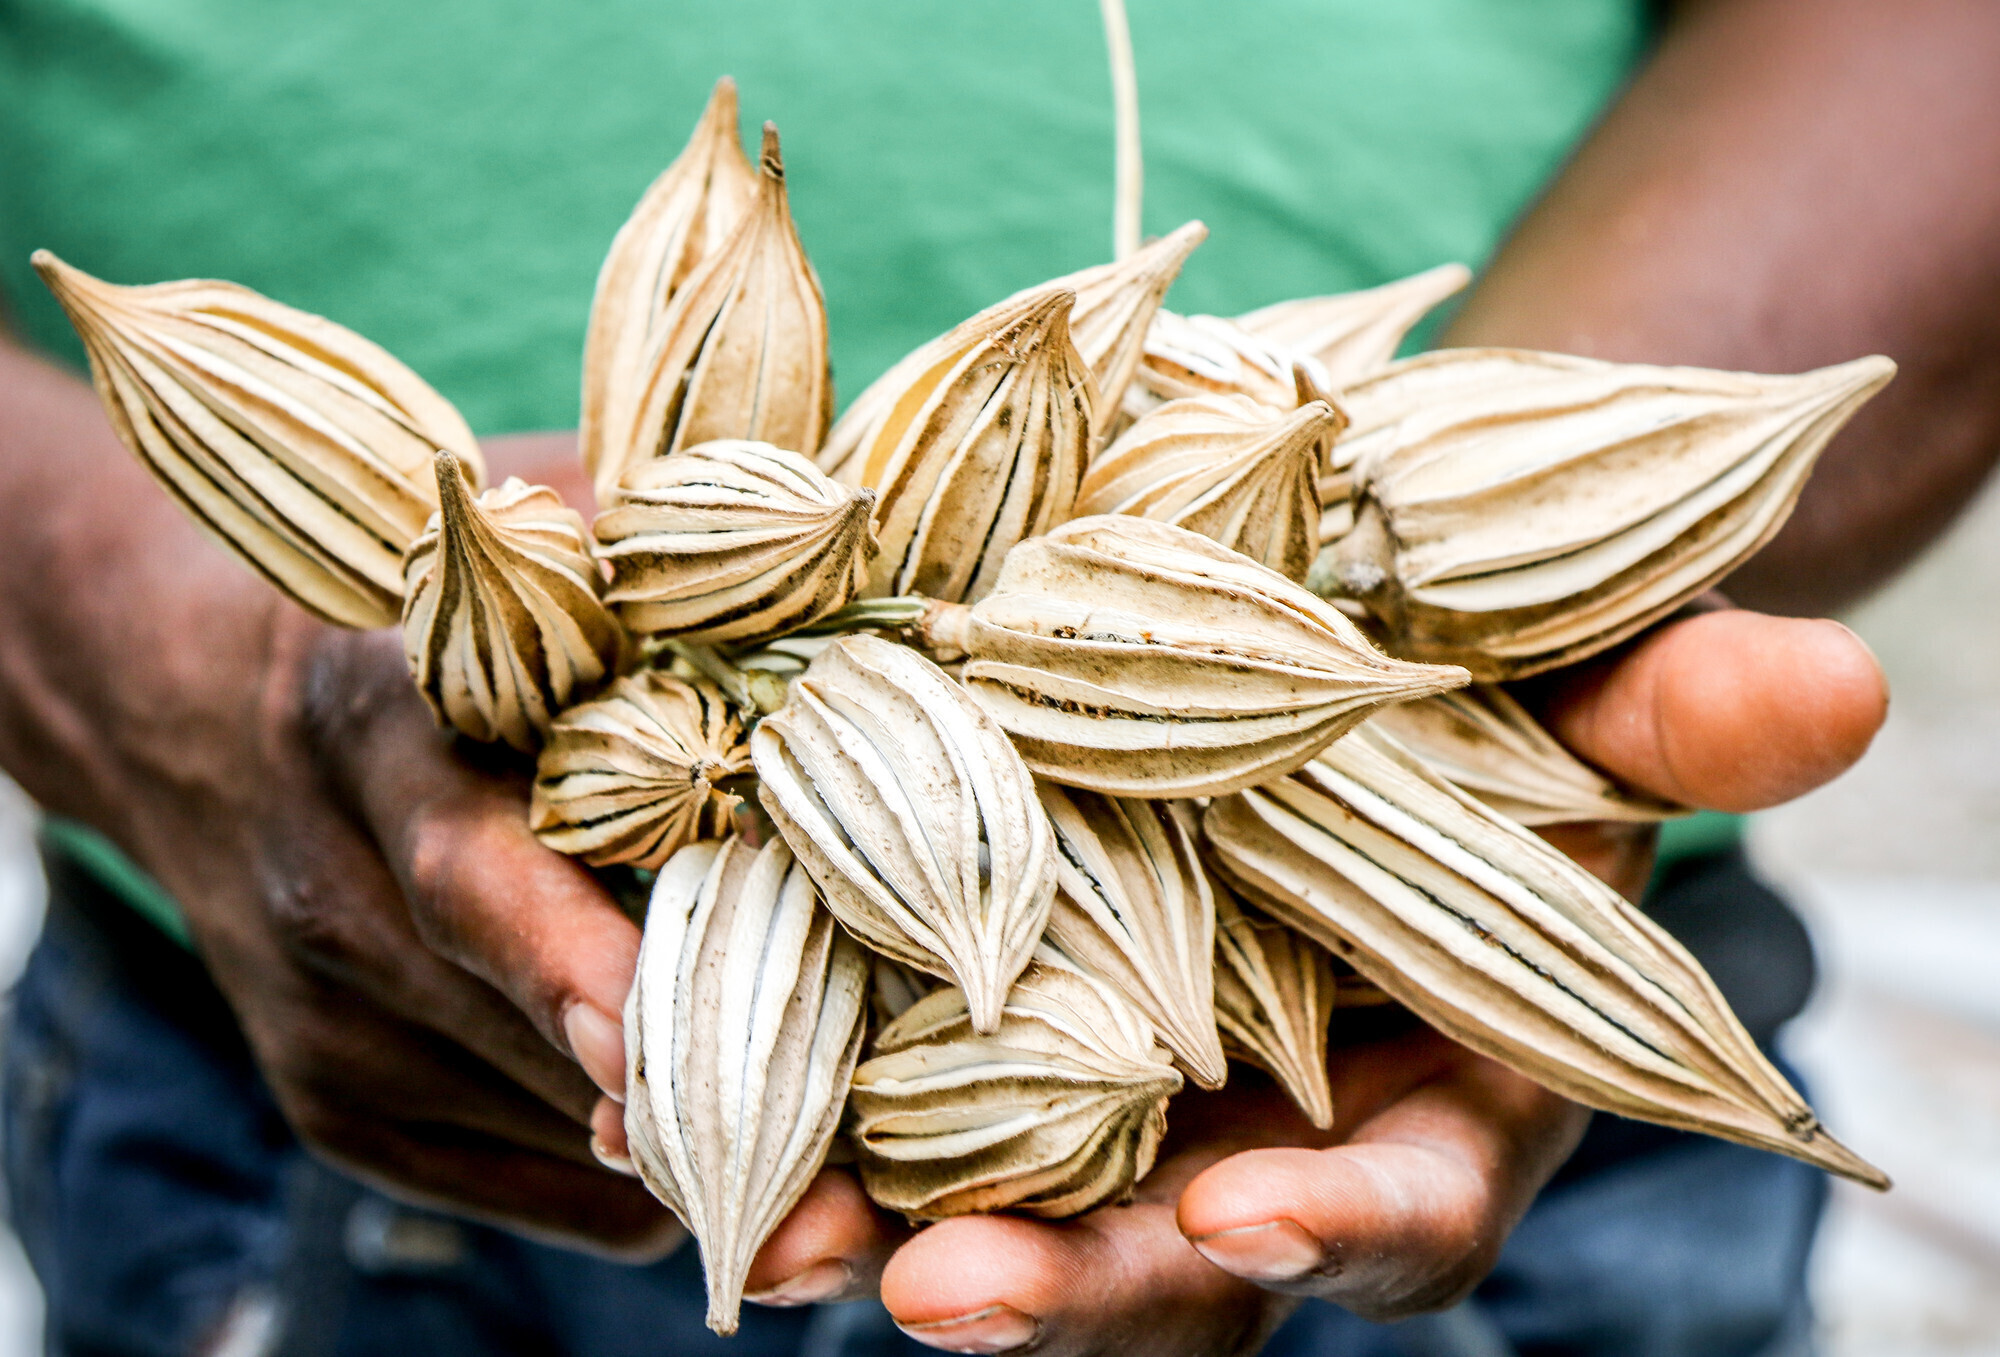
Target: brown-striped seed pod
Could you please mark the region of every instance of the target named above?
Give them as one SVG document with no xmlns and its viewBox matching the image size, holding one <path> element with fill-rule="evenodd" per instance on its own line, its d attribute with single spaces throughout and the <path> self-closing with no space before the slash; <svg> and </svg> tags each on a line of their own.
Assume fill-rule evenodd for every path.
<svg viewBox="0 0 2000 1357">
<path fill-rule="evenodd" d="M 84 341 L 97 391 L 120 438 L 193 519 L 293 600 L 331 622 L 359 629 L 395 623 L 403 596 L 403 555 L 439 504 L 431 459 L 438 448 L 453 452 L 476 483 L 484 474 L 477 443 L 457 411 L 414 373 L 381 348 L 340 326 L 227 282 L 191 280 L 140 287 L 112 286 L 38 250 L 32 262 Z"/>
<path fill-rule="evenodd" d="M 654 887 L 625 1020 L 628 1060 L 625 1126 L 634 1163 L 647 1187 L 679 1216 L 699 1243 L 707 1282 L 709 1327 L 724 1335 L 735 1332 L 745 1279 L 756 1252 L 803 1194 L 829 1153 L 864 1037 L 868 965 L 864 952 L 816 902 L 812 883 L 780 840 L 755 850 L 734 839 L 689 845 L 668 861 Z"/>
<path fill-rule="evenodd" d="M 1227 1054 L 1269 1072 L 1315 1127 L 1325 1130 L 1333 1126 L 1334 1110 L 1328 1059 L 1328 1037 L 1338 993 L 1332 954 L 1319 943 L 1241 900 L 1227 884 L 1214 884 L 1217 924 L 1214 989 L 1216 1022 Z"/>
<path fill-rule="evenodd" d="M 1784 1153 L 1875 1187 L 1888 1180 L 1830 1136 L 1804 1101 L 1760 1052 L 1699 963 L 1645 914 L 1548 845 L 1434 776 L 1387 738 L 1364 726 L 1289 777 L 1211 803 L 1203 822 L 1212 862 L 1251 898 L 1285 922 L 1308 932 L 1445 1035 L 1589 1106 Z"/>
<path fill-rule="evenodd" d="M 1473 275 L 1465 266 L 1453 262 L 1370 289 L 1280 302 L 1234 318 L 1238 328 L 1278 348 L 1315 359 L 1329 381 L 1339 388 L 1373 375 L 1388 365 L 1410 329 L 1436 306 L 1464 288 Z"/>
<path fill-rule="evenodd" d="M 656 870 L 688 842 L 725 835 L 740 798 L 723 785 L 750 772 L 751 764 L 742 718 L 713 685 L 648 670 L 616 680 L 601 698 L 573 705 L 556 718 L 538 760 L 530 807 L 530 826 L 546 845 L 597 866 L 620 864 Z"/>
<path fill-rule="evenodd" d="M 525 753 L 538 749 L 558 711 L 599 687 L 617 669 L 625 642 L 622 629 L 600 601 L 601 576 L 588 548 L 582 520 L 553 490 L 511 479 L 475 499 L 452 453 L 436 454 L 436 480 L 442 507 L 427 530 L 411 544 L 404 566 L 403 644 L 411 675 L 441 721 L 475 740 L 504 742 Z"/>
<path fill-rule="evenodd" d="M 1162 308 L 1156 313 L 1146 341 L 1144 356 L 1121 409 L 1125 417 L 1136 418 L 1167 401 L 1210 395 L 1241 395 L 1275 410 L 1290 409 L 1297 401 L 1301 370 L 1312 387 L 1323 390 L 1331 384 L 1314 359 L 1246 331 L 1234 321 L 1210 315 L 1181 315 Z"/>
</svg>

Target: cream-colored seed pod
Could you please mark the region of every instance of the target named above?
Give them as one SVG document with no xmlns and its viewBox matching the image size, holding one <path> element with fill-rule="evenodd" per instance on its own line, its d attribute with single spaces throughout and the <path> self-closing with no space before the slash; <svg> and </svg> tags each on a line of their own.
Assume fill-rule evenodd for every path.
<svg viewBox="0 0 2000 1357">
<path fill-rule="evenodd" d="M 505 742 L 524 753 L 536 750 L 557 713 L 601 684 L 617 669 L 624 643 L 623 631 L 598 598 L 601 576 L 589 553 L 582 520 L 553 490 L 511 479 L 475 500 L 452 453 L 436 454 L 436 477 L 442 508 L 406 556 L 402 642 L 412 677 L 442 721 L 475 740 Z"/>
<path fill-rule="evenodd" d="M 833 394 L 824 299 L 818 281 L 800 243 L 789 210 L 776 130 L 765 124 L 758 192 L 727 240 L 699 263 L 670 301 L 658 324 L 656 350 L 636 396 L 631 435 L 621 446 L 606 444 L 594 473 L 600 502 L 611 503 L 617 484 L 639 463 L 717 439 L 751 439 L 812 456 L 831 422 Z"/>
<path fill-rule="evenodd" d="M 1647 627 L 1716 582 L 1771 538 L 1785 521 L 1821 449 L 1852 413 L 1893 375 L 1894 364 L 1877 356 L 1792 377 L 1625 365 L 1514 350 L 1446 350 L 1407 360 L 1345 392 L 1355 424 L 1339 447 L 1353 462 L 1359 487 L 1354 528 L 1316 565 L 1315 582 L 1364 604 L 1384 624 L 1392 649 L 1405 657 L 1463 664 L 1481 679 L 1504 680 L 1583 660 Z"/>
<path fill-rule="evenodd" d="M 1619 786 L 1562 746 L 1504 687 L 1475 683 L 1463 689 L 1380 710 L 1371 720 L 1435 773 L 1517 824 L 1530 826 L 1591 821 L 1655 822 L 1689 814 L 1689 810 Z"/>
<path fill-rule="evenodd" d="M 909 965 L 954 981 L 965 990 L 976 1028 L 994 1031 L 1008 987 L 1024 968 L 1047 922 L 1054 886 L 1054 842 L 1031 777 L 1002 730 L 939 669 L 909 648 L 865 635 L 851 635 L 829 646 L 793 684 L 785 707 L 761 721 L 751 739 L 762 803 L 817 882 L 838 919 L 869 946 Z"/>
<path fill-rule="evenodd" d="M 637 398 L 658 348 L 669 305 L 698 264 L 721 247 L 756 197 L 759 177 L 741 152 L 736 85 L 726 76 L 719 80 L 684 150 L 650 186 L 616 236 L 599 273 L 585 344 L 579 444 L 585 467 L 595 474 L 609 448 L 629 447 Z"/>
<path fill-rule="evenodd" d="M 1073 1216 L 1105 1203 L 1124 1200 L 1151 1168 L 1165 1125 L 1165 1104 L 1183 1083 L 1142 1014 L 1107 986 L 1046 951 L 1012 989 L 995 1033 L 974 1034 L 962 992 L 949 987 L 921 999 L 879 1034 L 871 1058 L 855 1070 L 848 1127 L 868 1194 L 879 1204 L 920 1221 L 1003 1209 L 1052 1218 Z"/>
<path fill-rule="evenodd" d="M 438 506 L 431 456 L 439 448 L 455 453 L 476 483 L 484 473 L 476 440 L 457 411 L 414 373 L 381 348 L 340 326 L 227 282 L 192 280 L 141 287 L 112 286 L 38 250 L 33 264 L 65 310 L 86 347 L 96 388 L 116 433 L 195 521 L 296 602 L 331 622 L 361 629 L 393 624 L 403 597 L 402 556 Z"/>
<path fill-rule="evenodd" d="M 816 622 L 854 597 L 865 584 L 876 547 L 870 524 L 875 495 L 838 484 L 797 453 L 750 441 L 718 440 L 637 465 L 619 485 L 614 503 L 594 523 L 600 556 L 613 570 L 606 598 L 634 633 L 669 634 L 682 641 L 716 643 L 772 636 Z"/>
<path fill-rule="evenodd" d="M 861 455 L 860 483 L 878 492 L 875 520 L 880 547 L 866 595 L 922 594 L 949 601 L 971 601 L 991 588 L 1007 550 L 1021 539 L 1038 535 L 1068 517 L 1090 448 L 1094 387 L 1087 367 L 1069 336 L 1068 317 L 1075 294 L 1048 288 L 996 313 L 991 330 L 972 336 L 914 377 Z"/>
<path fill-rule="evenodd" d="M 1331 1129 L 1335 1113 L 1328 1061 L 1328 1037 L 1338 993 L 1332 954 L 1319 943 L 1245 903 L 1225 883 L 1214 884 L 1217 925 L 1214 988 L 1216 1020 L 1226 1053 L 1270 1073 L 1316 1128 Z"/>
<path fill-rule="evenodd" d="M 1262 339 L 1230 320 L 1210 315 L 1185 316 L 1161 308 L 1155 316 L 1147 337 L 1144 356 L 1122 408 L 1133 419 L 1164 402 L 1206 395 L 1241 395 L 1277 411 L 1292 408 L 1297 399 L 1296 369 L 1304 368 L 1314 386 L 1323 390 L 1331 384 L 1315 360 L 1284 345 Z"/>
<path fill-rule="evenodd" d="M 1874 1187 L 1888 1180 L 1828 1135 L 1809 1107 L 1760 1053 L 1702 967 L 1670 936 L 1611 889 L 1532 835 L 1435 777 L 1390 740 L 1364 725 L 1296 774 L 1210 804 L 1203 824 L 1215 865 L 1265 909 L 1312 935 L 1444 1034 L 1585 1105 L 1784 1153 Z"/>
<path fill-rule="evenodd" d="M 712 684 L 649 670 L 616 680 L 601 698 L 571 706 L 556 718 L 538 760 L 530 807 L 530 828 L 550 847 L 594 865 L 625 864 L 655 870 L 688 842 L 726 835 L 739 797 L 723 787 L 727 780 L 750 773 L 751 763 L 742 719 Z"/>
<path fill-rule="evenodd" d="M 668 862 L 654 886 L 625 1022 L 628 1063 L 625 1126 L 633 1160 L 648 1188 L 677 1214 L 699 1242 L 707 1281 L 709 1327 L 724 1335 L 735 1332 L 746 1275 L 757 1251 L 801 1197 L 829 1152 L 864 1035 L 868 963 L 862 950 L 815 901 L 813 885 L 781 841 L 756 850 L 730 840 L 689 845 Z"/>
<path fill-rule="evenodd" d="M 1029 767 L 1053 781 L 1116 795 L 1173 798 L 1223 794 L 1296 768 L 1380 705 L 1449 689 L 1466 681 L 1462 669 L 1407 664 L 1382 655 L 1333 607 L 1275 572 L 1184 528 L 1121 515 L 1081 518 L 1014 548 L 994 592 L 969 610 L 938 614 L 940 639 L 953 631 L 970 658 L 963 675 L 972 695 L 1013 737 Z"/>
<path fill-rule="evenodd" d="M 1371 289 L 1280 302 L 1234 318 L 1236 327 L 1278 348 L 1315 359 L 1329 381 L 1339 388 L 1373 375 L 1388 365 L 1410 329 L 1436 306 L 1464 288 L 1473 275 L 1465 266 L 1453 262 Z"/>
<path fill-rule="evenodd" d="M 1121 513 L 1172 523 L 1210 538 L 1301 583 L 1318 552 L 1319 501 L 1316 481 L 1346 417 L 1324 400 L 1313 400 L 1282 416 L 1243 396 L 1207 396 L 1167 402 L 1140 419 L 1092 462 L 1076 500 L 1077 515 Z"/>
<path fill-rule="evenodd" d="M 1226 1061 L 1217 1029 L 1214 994 L 1216 905 L 1198 855 L 1190 808 L 1162 802 L 1108 797 L 1042 782 L 1039 792 L 1055 833 L 1057 891 L 1048 926 L 1047 940 L 1085 971 L 1110 984 L 1151 1019 L 1159 1040 L 1172 1051 L 1179 1066 L 1200 1086 L 1215 1090 L 1227 1079 Z"/>
</svg>

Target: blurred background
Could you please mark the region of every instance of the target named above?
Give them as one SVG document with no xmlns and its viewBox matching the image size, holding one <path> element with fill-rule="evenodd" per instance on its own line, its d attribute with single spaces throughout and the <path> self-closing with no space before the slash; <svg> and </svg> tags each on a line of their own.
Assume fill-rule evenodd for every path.
<svg viewBox="0 0 2000 1357">
<path fill-rule="evenodd" d="M 1756 819 L 1751 845 L 1764 870 L 1791 891 L 1815 932 L 1823 975 L 1815 1003 L 1788 1033 L 1788 1049 L 1811 1083 L 1814 1101 L 1837 1135 L 1897 1178 L 1897 1190 L 1883 1197 L 1840 1183 L 1814 1265 L 1823 1357 L 2000 1357 L 2000 625 L 2000 487 L 1993 488 L 1915 569 L 1847 620 L 1877 650 L 1889 673 L 1895 700 L 1886 728 L 1855 771 L 1818 793 Z M 0 990 L 10 987 L 40 925 L 41 884 L 31 845 L 32 808 L 0 777 Z M 40 1295 L 16 1243 L 0 1229 L 0 1357 L 28 1357 L 40 1351 Z"/>
</svg>

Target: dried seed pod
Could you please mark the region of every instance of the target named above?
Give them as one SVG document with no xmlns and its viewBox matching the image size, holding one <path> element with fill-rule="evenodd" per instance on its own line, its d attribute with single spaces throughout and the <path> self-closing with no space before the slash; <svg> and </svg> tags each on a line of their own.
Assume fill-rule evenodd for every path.
<svg viewBox="0 0 2000 1357">
<path fill-rule="evenodd" d="M 1437 305 L 1463 289 L 1473 276 L 1467 267 L 1453 262 L 1371 289 L 1281 302 L 1237 317 L 1234 323 L 1242 330 L 1282 350 L 1315 358 L 1331 383 L 1342 387 L 1370 376 L 1387 366 L 1410 329 Z"/>
<path fill-rule="evenodd" d="M 1396 654 L 1464 665 L 1478 678 L 1501 681 L 1580 661 L 1627 638 L 1718 581 L 1774 535 L 1788 516 L 1819 452 L 1850 415 L 1894 373 L 1893 363 L 1877 356 L 1792 377 L 1614 364 L 1557 355 L 1491 349 L 1443 351 L 1408 360 L 1345 393 L 1356 424 L 1340 446 L 1354 460 L 1359 488 L 1355 527 L 1323 557 L 1315 576 L 1378 616 Z"/>
<path fill-rule="evenodd" d="M 880 494 L 874 521 L 882 550 L 873 567 L 868 596 L 917 593 L 951 601 L 976 599 L 990 589 L 1009 547 L 1068 518 L 1090 446 L 1094 384 L 1069 335 L 1068 316 L 1075 294 L 1046 288 L 995 314 L 991 329 L 971 336 L 914 377 L 860 455 L 860 482 Z"/>
<path fill-rule="evenodd" d="M 484 473 L 477 442 L 455 409 L 397 359 L 349 330 L 227 282 L 192 280 L 136 288 L 107 284 L 39 250 L 33 264 L 65 310 L 88 351 L 94 383 L 116 433 L 189 515 L 283 592 L 317 615 L 340 625 L 370 629 L 395 622 L 403 594 L 402 556 L 438 506 L 431 456 L 440 447 L 455 453 L 476 482 Z"/>
<path fill-rule="evenodd" d="M 1686 815 L 1684 808 L 1621 787 L 1573 755 L 1501 686 L 1475 683 L 1466 688 L 1381 710 L 1370 720 L 1435 773 L 1509 819 L 1526 826 L 1588 821 L 1654 822 Z"/>
<path fill-rule="evenodd" d="M 1444 1034 L 1587 1106 L 1788 1154 L 1864 1183 L 1885 1187 L 1887 1179 L 1828 1135 L 1808 1106 L 1761 1054 L 1698 962 L 1644 914 L 1546 844 L 1431 774 L 1388 738 L 1365 726 L 1289 777 L 1211 803 L 1203 823 L 1213 863 L 1264 908 L 1312 935 Z"/>
<path fill-rule="evenodd" d="M 1242 396 L 1208 396 L 1168 402 L 1140 419 L 1092 462 L 1077 496 L 1077 515 L 1123 513 L 1175 524 L 1208 537 L 1302 583 L 1318 551 L 1319 504 L 1316 480 L 1346 416 L 1323 400 L 1314 400 L 1283 416 Z"/>
<path fill-rule="evenodd" d="M 620 480 L 641 462 L 718 439 L 751 439 L 812 456 L 831 422 L 833 396 L 824 298 L 790 217 L 776 130 L 766 123 L 757 195 L 725 242 L 696 266 L 657 322 L 657 347 L 636 396 L 631 435 L 622 445 L 605 444 L 595 471 L 598 498 L 609 503 Z"/>
<path fill-rule="evenodd" d="M 1046 924 L 1054 888 L 1054 842 L 1031 777 L 1002 730 L 949 678 L 914 651 L 868 635 L 850 635 L 829 646 L 793 684 L 787 705 L 759 723 L 751 742 L 763 805 L 820 885 L 830 908 L 847 928 L 877 951 L 963 986 L 978 1031 L 994 1031 L 1008 987 L 1023 970 Z"/>
<path fill-rule="evenodd" d="M 474 500 L 453 453 L 436 453 L 436 479 L 442 506 L 426 531 L 411 544 L 404 566 L 403 644 L 411 675 L 441 721 L 475 740 L 504 742 L 526 753 L 538 748 L 557 712 L 594 689 L 617 669 L 624 642 L 622 630 L 597 596 L 602 579 L 589 552 L 581 518 L 553 490 L 512 479 Z"/>
<path fill-rule="evenodd" d="M 618 488 L 614 504 L 599 515 L 593 528 L 613 577 L 605 596 L 629 628 L 641 634 L 668 633 L 683 641 L 711 643 L 770 636 L 813 623 L 844 604 L 863 588 L 876 547 L 869 521 L 875 495 L 834 483 L 801 454 L 743 440 L 718 440 L 633 467 Z"/>
<path fill-rule="evenodd" d="M 1219 1089 L 1228 1075 L 1215 1014 L 1214 983 L 1216 908 L 1186 808 L 1163 802 L 1108 797 L 1042 782 L 1039 793 L 1055 834 L 1057 892 L 1047 928 L 1047 940 L 1086 972 L 1110 984 L 1151 1019 L 1157 1036 L 1197 1085 Z"/>
<path fill-rule="evenodd" d="M 917 1002 L 877 1037 L 871 1058 L 854 1071 L 849 1124 L 865 1188 L 876 1203 L 920 1221 L 1004 1209 L 1058 1219 L 1126 1198 L 1151 1168 L 1165 1125 L 1165 1103 L 1183 1084 L 1144 1016 L 1110 988 L 1045 950 L 1009 993 L 998 1027 L 991 1035 L 974 1034 L 962 991 L 946 987 Z"/>
<path fill-rule="evenodd" d="M 1214 884 L 1217 925 L 1214 987 L 1216 1020 L 1226 1053 L 1270 1073 L 1317 1129 L 1331 1129 L 1334 1114 L 1328 1059 L 1328 1036 L 1338 993 L 1332 954 L 1319 943 L 1245 903 L 1226 884 Z"/>
<path fill-rule="evenodd" d="M 546 845 L 597 866 L 622 863 L 656 870 L 688 842 L 725 835 L 739 797 L 721 787 L 725 780 L 747 774 L 752 767 L 742 719 L 714 685 L 650 670 L 618 679 L 601 698 L 571 706 L 556 718 L 538 761 L 530 808 L 530 826 Z"/>
<path fill-rule="evenodd" d="M 1162 309 L 1156 313 L 1146 340 L 1144 356 L 1121 409 L 1128 418 L 1136 418 L 1167 401 L 1210 395 L 1241 395 L 1277 411 L 1288 410 L 1298 403 L 1301 381 L 1322 392 L 1332 385 L 1315 358 L 1248 332 L 1235 322 L 1210 315 L 1185 316 Z"/>
<path fill-rule="evenodd" d="M 625 1126 L 635 1165 L 649 1189 L 677 1214 L 699 1242 L 707 1281 L 709 1328 L 734 1333 L 746 1275 L 757 1250 L 802 1196 L 829 1152 L 864 1035 L 868 964 L 864 953 L 816 903 L 813 885 L 781 840 L 755 851 L 735 839 L 689 845 L 668 861 L 654 887 L 625 1020 L 628 1060 Z"/>
<path fill-rule="evenodd" d="M 637 399 L 658 349 L 669 305 L 698 264 L 724 244 L 757 195 L 758 176 L 741 151 L 736 84 L 726 76 L 718 82 L 684 150 L 649 187 L 615 238 L 599 274 L 585 343 L 579 440 L 584 466 L 595 474 L 608 448 L 625 449 L 632 441 Z"/>
<path fill-rule="evenodd" d="M 971 695 L 1011 734 L 1030 768 L 1053 781 L 1116 795 L 1174 798 L 1222 794 L 1296 768 L 1379 706 L 1455 687 L 1466 679 L 1461 669 L 1403 663 L 1381 655 L 1339 611 L 1275 572 L 1184 528 L 1121 515 L 1080 518 L 1014 548 L 994 592 L 964 614 L 939 617 L 944 629 L 961 624 Z"/>
</svg>

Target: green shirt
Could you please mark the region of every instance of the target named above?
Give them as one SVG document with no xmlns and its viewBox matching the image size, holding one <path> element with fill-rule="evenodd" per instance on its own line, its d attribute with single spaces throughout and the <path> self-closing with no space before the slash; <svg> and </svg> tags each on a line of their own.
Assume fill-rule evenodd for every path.
<svg viewBox="0 0 2000 1357">
<path fill-rule="evenodd" d="M 768 117 L 782 129 L 794 215 L 828 295 L 837 383 L 845 398 L 914 345 L 1016 288 L 1104 259 L 1111 229 L 1112 119 L 1100 14 L 1093 0 L 779 0 L 727 5 L 641 0 L 0 0 L 0 285 L 15 325 L 37 344 L 81 362 L 69 328 L 26 266 L 38 246 L 119 283 L 218 275 L 342 322 L 390 348 L 456 402 L 480 434 L 574 425 L 581 342 L 596 270 L 612 235 L 646 184 L 677 153 L 717 75 L 737 77 L 749 130 Z M 1649 36 L 1642 0 L 1130 0 L 1145 136 L 1149 234 L 1199 216 L 1212 228 L 1172 297 L 1177 309 L 1230 314 L 1282 298 L 1368 286 L 1452 259 L 1479 265 L 1619 88 Z"/>
</svg>

